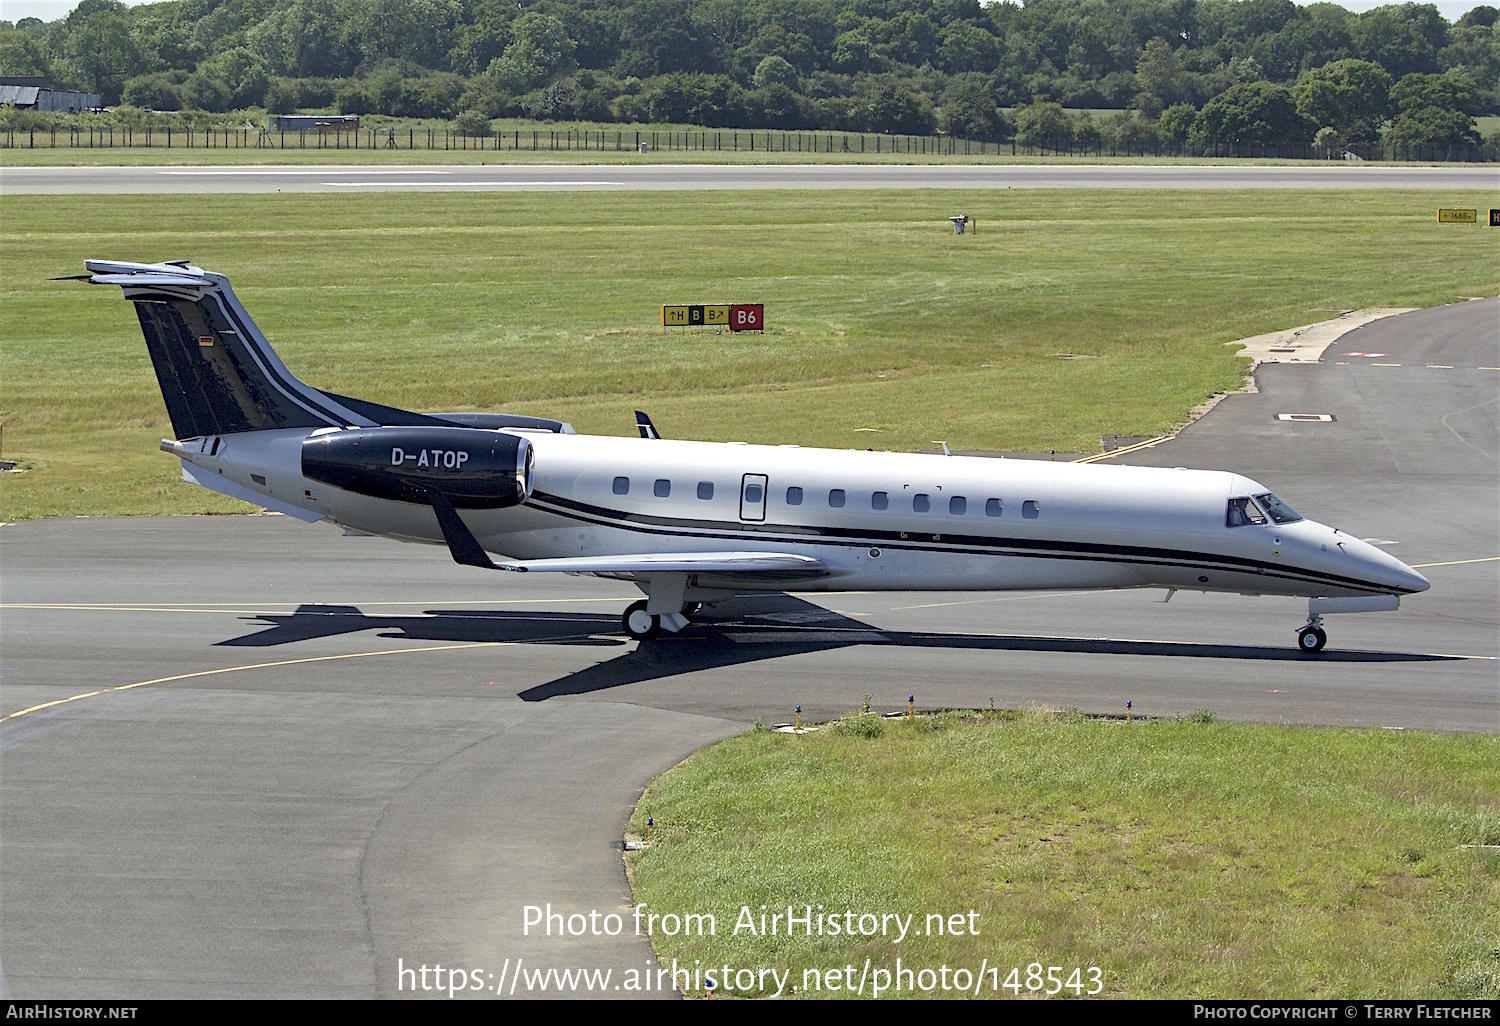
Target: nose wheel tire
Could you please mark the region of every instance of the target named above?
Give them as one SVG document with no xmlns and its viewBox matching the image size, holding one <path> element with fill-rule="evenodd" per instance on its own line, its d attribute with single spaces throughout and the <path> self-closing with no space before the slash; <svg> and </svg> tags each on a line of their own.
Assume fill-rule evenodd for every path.
<svg viewBox="0 0 1500 1026">
<path fill-rule="evenodd" d="M 1325 631 L 1318 627 L 1309 626 L 1301 629 L 1298 633 L 1299 648 L 1305 653 L 1315 653 L 1321 651 L 1327 643 L 1327 636 Z"/>
<path fill-rule="evenodd" d="M 623 613 L 622 621 L 625 632 L 635 639 L 642 641 L 652 638 L 660 631 L 660 617 L 646 612 L 647 604 L 643 599 L 632 604 Z"/>
</svg>

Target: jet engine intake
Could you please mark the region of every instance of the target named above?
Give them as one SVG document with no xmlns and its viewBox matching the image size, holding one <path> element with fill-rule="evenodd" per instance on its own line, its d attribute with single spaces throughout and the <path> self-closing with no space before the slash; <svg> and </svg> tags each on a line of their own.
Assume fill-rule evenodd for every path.
<svg viewBox="0 0 1500 1026">
<path fill-rule="evenodd" d="M 302 443 L 301 460 L 303 476 L 346 490 L 379 498 L 431 505 L 430 492 L 436 491 L 457 509 L 506 508 L 524 503 L 531 494 L 534 451 L 528 439 L 504 432 L 460 427 L 377 427 L 319 432 Z"/>
</svg>

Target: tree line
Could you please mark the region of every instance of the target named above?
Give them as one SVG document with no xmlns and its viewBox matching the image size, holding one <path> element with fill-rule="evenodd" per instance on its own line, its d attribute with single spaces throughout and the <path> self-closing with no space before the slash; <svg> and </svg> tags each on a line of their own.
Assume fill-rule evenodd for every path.
<svg viewBox="0 0 1500 1026">
<path fill-rule="evenodd" d="M 980 5 L 976 0 L 360 0 L 174 0 L 129 8 L 113 0 L 83 0 L 64 20 L 0 22 L 0 74 L 45 76 L 54 86 L 99 92 L 106 104 L 156 110 L 315 110 L 459 120 L 478 131 L 491 118 L 683 123 L 719 127 L 951 134 L 973 139 L 1022 139 L 1028 145 L 1085 148 L 1106 132 L 1112 146 L 1189 148 L 1208 143 L 1470 145 L 1479 142 L 1472 117 L 1495 110 L 1500 54 L 1496 7 L 1478 6 L 1451 24 L 1430 4 L 1404 3 L 1355 14 L 1329 2 L 1300 7 L 1290 0 L 1037 0 Z M 1078 107 L 1119 111 L 1103 118 L 1079 116 Z"/>
</svg>

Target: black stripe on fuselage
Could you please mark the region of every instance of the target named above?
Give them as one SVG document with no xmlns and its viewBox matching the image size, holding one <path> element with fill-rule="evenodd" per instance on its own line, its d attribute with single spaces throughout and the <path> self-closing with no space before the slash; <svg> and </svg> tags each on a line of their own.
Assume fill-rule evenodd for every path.
<svg viewBox="0 0 1500 1026">
<path fill-rule="evenodd" d="M 1374 594 L 1411 593 L 1404 589 L 1394 589 L 1353 578 L 1240 557 L 1201 552 L 1094 543 L 992 537 L 932 532 L 930 541 L 912 535 L 929 532 L 863 530 L 851 528 L 739 523 L 668 518 L 610 509 L 538 491 L 526 504 L 571 519 L 654 535 L 737 540 L 778 540 L 855 547 L 874 545 L 884 548 L 916 551 L 1000 555 L 1040 558 L 1172 566 L 1259 575 L 1308 583 L 1329 584 Z"/>
</svg>

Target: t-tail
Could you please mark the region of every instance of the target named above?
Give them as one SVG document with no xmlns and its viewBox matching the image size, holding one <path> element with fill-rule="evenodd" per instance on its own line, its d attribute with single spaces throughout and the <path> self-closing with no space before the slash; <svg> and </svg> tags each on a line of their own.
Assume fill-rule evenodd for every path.
<svg viewBox="0 0 1500 1026">
<path fill-rule="evenodd" d="M 475 427 L 489 429 L 510 427 L 571 432 L 571 428 L 557 421 L 514 415 L 480 413 L 422 414 L 319 390 L 299 380 L 288 370 L 238 300 L 226 277 L 179 260 L 150 264 L 87 259 L 89 274 L 74 277 L 96 284 L 120 286 L 134 305 L 177 440 L 267 430 L 390 426 Z"/>
<path fill-rule="evenodd" d="M 92 283 L 123 286 L 125 297 L 133 301 L 176 437 L 182 439 L 273 429 L 367 426 L 378 422 L 298 380 L 283 364 L 237 299 L 226 278 L 183 262 L 143 264 L 88 260 Z"/>
</svg>

